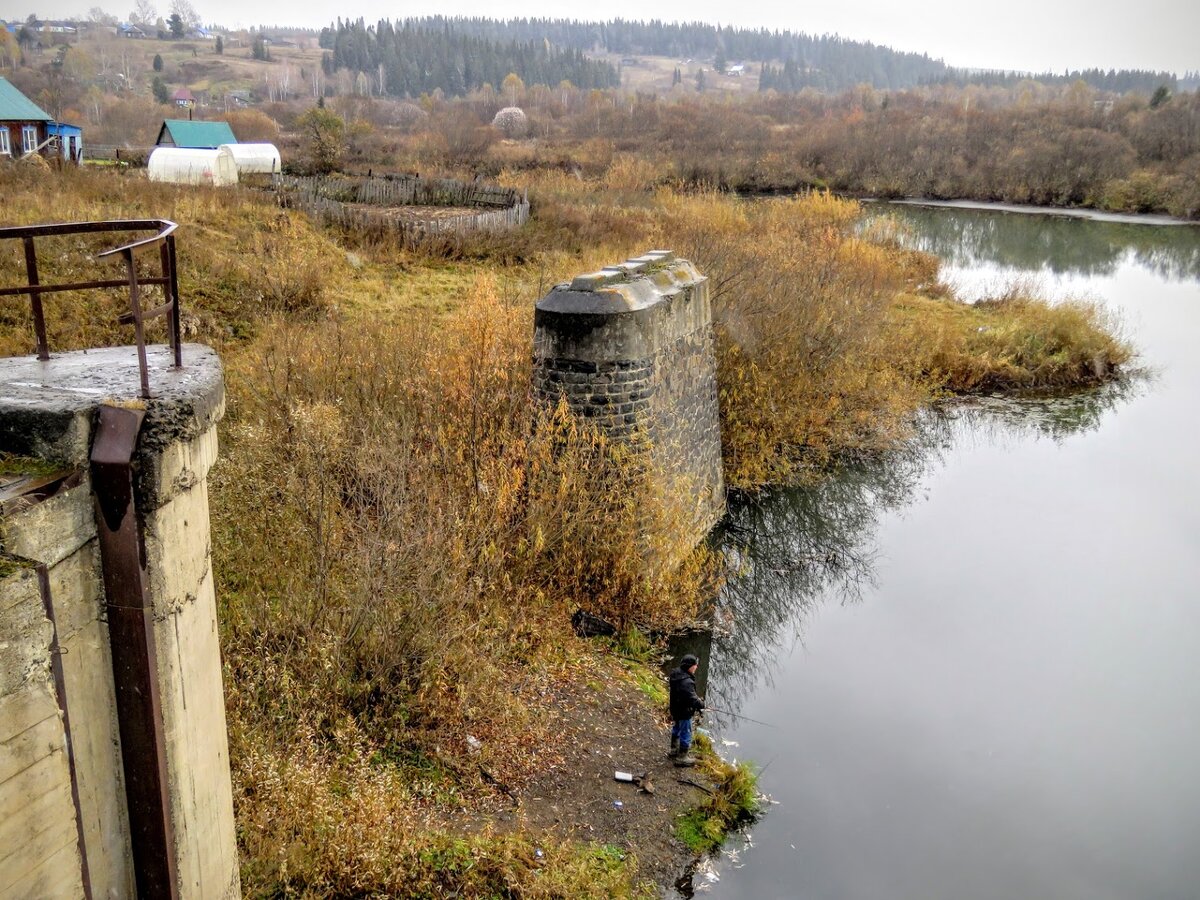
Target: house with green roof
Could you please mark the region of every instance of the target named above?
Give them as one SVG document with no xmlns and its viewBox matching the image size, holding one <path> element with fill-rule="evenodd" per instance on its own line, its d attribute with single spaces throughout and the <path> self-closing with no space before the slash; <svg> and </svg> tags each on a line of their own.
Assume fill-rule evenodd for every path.
<svg viewBox="0 0 1200 900">
<path fill-rule="evenodd" d="M 18 157 L 40 150 L 49 140 L 49 128 L 54 119 L 12 85 L 7 79 L 0 77 L 0 157 Z"/>
<path fill-rule="evenodd" d="M 224 144 L 238 143 L 228 122 L 218 121 L 168 120 L 163 121 L 155 146 L 163 146 L 196 149 L 215 149 Z"/>
</svg>

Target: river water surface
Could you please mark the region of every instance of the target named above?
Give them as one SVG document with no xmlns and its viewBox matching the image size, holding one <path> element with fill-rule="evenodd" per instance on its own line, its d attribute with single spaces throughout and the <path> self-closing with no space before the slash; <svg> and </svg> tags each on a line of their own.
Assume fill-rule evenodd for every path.
<svg viewBox="0 0 1200 900">
<path fill-rule="evenodd" d="M 733 509 L 722 540 L 745 561 L 746 575 L 728 587 L 708 669 L 708 702 L 772 724 L 773 728 L 710 714 L 708 724 L 729 755 L 755 760 L 774 803 L 745 839 L 733 838 L 710 874 L 695 878 L 705 896 L 733 898 L 1200 898 L 1200 552 L 1200 228 L 1136 225 L 966 210 L 901 207 L 885 210 L 907 226 L 910 241 L 943 257 L 945 274 L 966 296 L 978 296 L 1017 277 L 1036 276 L 1053 296 L 1088 295 L 1118 312 L 1150 373 L 1129 383 L 1061 401 L 985 401 L 928 414 L 908 447 L 884 460 L 853 466 L 815 489 L 783 492 Z"/>
</svg>

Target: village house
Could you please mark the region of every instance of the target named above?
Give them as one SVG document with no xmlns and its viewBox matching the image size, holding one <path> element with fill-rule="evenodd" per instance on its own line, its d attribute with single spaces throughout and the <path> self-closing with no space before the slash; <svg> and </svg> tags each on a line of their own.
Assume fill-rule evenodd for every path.
<svg viewBox="0 0 1200 900">
<path fill-rule="evenodd" d="M 0 157 L 19 157 L 38 150 L 49 138 L 49 127 L 53 121 L 51 116 L 31 101 L 4 78 L 0 77 Z"/>
<path fill-rule="evenodd" d="M 214 121 L 168 120 L 163 121 L 155 146 L 176 147 L 194 149 L 215 149 L 224 144 L 235 144 L 237 140 L 227 122 Z"/>
<path fill-rule="evenodd" d="M 174 92 L 171 98 L 175 105 L 182 108 L 191 109 L 195 107 L 196 103 L 196 98 L 190 90 L 186 88 L 180 88 Z"/>
<path fill-rule="evenodd" d="M 0 157 L 17 158 L 37 151 L 48 157 L 61 156 L 64 160 L 76 163 L 81 162 L 83 144 L 82 129 L 78 126 L 55 122 L 52 117 L 30 100 L 5 79 L 0 77 Z"/>
</svg>

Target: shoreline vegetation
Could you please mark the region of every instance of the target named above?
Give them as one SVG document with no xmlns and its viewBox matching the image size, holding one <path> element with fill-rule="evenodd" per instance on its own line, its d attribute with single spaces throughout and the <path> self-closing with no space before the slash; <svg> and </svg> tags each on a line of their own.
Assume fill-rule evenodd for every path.
<svg viewBox="0 0 1200 900">
<path fill-rule="evenodd" d="M 8 224 L 74 220 L 160 216 L 177 220 L 186 337 L 216 346 L 227 367 L 228 410 L 209 487 L 235 797 L 246 896 L 360 896 L 653 897 L 647 842 L 600 843 L 558 829 L 491 828 L 497 807 L 533 810 L 540 801 L 524 789 L 540 771 L 568 780 L 558 687 L 625 684 L 645 698 L 643 745 L 667 744 L 650 652 L 632 667 L 618 652 L 575 637 L 569 618 L 582 605 L 631 633 L 667 632 L 691 620 L 722 583 L 722 561 L 710 549 L 681 547 L 676 522 L 646 516 L 636 484 L 624 505 L 597 501 L 607 485 L 629 482 L 627 458 L 567 412 L 536 407 L 528 387 L 533 305 L 553 284 L 654 247 L 670 247 L 709 276 L 713 290 L 726 483 L 739 490 L 816 480 L 841 453 L 885 450 L 903 440 L 921 406 L 955 394 L 1072 390 L 1120 378 L 1133 352 L 1097 306 L 1047 303 L 1018 289 L 972 306 L 957 301 L 939 280 L 937 259 L 907 250 L 887 223 L 861 229 L 859 204 L 818 192 L 752 205 L 715 191 L 664 188 L 655 161 L 618 153 L 599 172 L 504 170 L 500 183 L 530 189 L 532 219 L 521 231 L 475 235 L 433 251 L 396 247 L 383 237 L 320 227 L 251 190 L 194 189 L 149 183 L 139 173 L 0 166 Z M 726 770 L 713 761 L 699 775 L 729 788 L 720 802 L 698 790 L 677 835 L 695 852 L 711 848 L 743 815 L 754 788 L 747 769 Z M 128 342 L 115 317 L 121 298 L 91 294 L 47 299 L 51 346 L 62 349 Z M 56 280 L 96 270 L 85 241 L 44 253 L 43 279 Z M 0 353 L 29 353 L 28 311 L 15 302 L 0 310 Z M 24 276 L 17 254 L 0 258 L 0 279 L 9 284 Z M 646 549 L 685 562 L 666 572 L 642 564 Z M 670 834 L 677 820 L 648 812 L 642 827 Z M 594 744 L 615 741 L 600 722 L 588 733 Z"/>
</svg>

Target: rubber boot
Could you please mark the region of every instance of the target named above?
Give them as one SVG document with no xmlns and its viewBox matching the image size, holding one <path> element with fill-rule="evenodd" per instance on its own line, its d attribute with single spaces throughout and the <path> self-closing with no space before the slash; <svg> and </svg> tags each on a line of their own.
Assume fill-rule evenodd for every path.
<svg viewBox="0 0 1200 900">
<path fill-rule="evenodd" d="M 670 749 L 668 755 L 669 758 L 673 759 L 677 757 L 680 749 L 679 740 L 678 736 L 672 735 Z"/>
<path fill-rule="evenodd" d="M 675 767 L 690 767 L 695 766 L 697 761 L 690 753 L 690 746 L 681 746 L 674 760 Z"/>
</svg>

